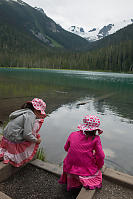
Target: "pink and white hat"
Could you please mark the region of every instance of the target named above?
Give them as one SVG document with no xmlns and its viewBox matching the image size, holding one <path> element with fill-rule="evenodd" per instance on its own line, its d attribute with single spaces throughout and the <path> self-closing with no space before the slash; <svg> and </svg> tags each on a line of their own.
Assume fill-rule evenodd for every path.
<svg viewBox="0 0 133 199">
<path fill-rule="evenodd" d="M 46 115 L 45 111 L 46 107 L 46 103 L 41 99 L 37 98 L 34 98 L 31 102 L 33 106 L 36 110 L 40 110 L 42 115 Z"/>
<path fill-rule="evenodd" d="M 100 120 L 97 116 L 93 115 L 86 115 L 83 120 L 83 124 L 78 126 L 78 129 L 84 131 L 82 132 L 87 131 L 89 131 L 98 130 L 99 135 L 100 134 L 104 132 L 100 129 L 99 130 L 100 121 Z"/>
</svg>

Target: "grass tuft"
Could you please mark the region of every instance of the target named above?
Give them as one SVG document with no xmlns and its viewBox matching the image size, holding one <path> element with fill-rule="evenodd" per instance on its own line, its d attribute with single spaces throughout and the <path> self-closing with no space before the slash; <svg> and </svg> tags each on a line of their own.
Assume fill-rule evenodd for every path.
<svg viewBox="0 0 133 199">
<path fill-rule="evenodd" d="M 38 159 L 42 161 L 45 161 L 45 155 L 43 147 L 41 148 L 39 148 L 35 156 L 35 159 Z"/>
</svg>

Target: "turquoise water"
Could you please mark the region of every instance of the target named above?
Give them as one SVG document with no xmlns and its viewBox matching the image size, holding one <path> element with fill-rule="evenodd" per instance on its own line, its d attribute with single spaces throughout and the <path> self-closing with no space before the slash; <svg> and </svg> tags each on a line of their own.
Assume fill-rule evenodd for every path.
<svg viewBox="0 0 133 199">
<path fill-rule="evenodd" d="M 46 119 L 40 131 L 42 142 L 41 144 L 44 148 L 47 160 L 53 163 L 62 164 L 65 154 L 63 147 L 68 136 L 71 132 L 77 130 L 77 126 L 82 123 L 83 117 L 87 114 L 94 114 L 98 115 L 101 121 L 101 129 L 105 130 L 101 137 L 102 143 L 106 156 L 105 164 L 108 166 L 133 175 L 133 158 L 132 151 L 133 129 L 133 75 L 129 74 L 109 73 L 95 72 L 55 70 L 40 70 L 18 69 L 14 70 L 10 69 L 0 69 L 0 99 L 1 105 L 7 113 L 13 108 L 13 104 L 17 106 L 26 100 L 30 100 L 34 97 L 39 97 L 45 100 L 47 104 L 47 111 L 50 115 Z M 84 103 L 83 105 L 79 105 L 80 103 Z"/>
</svg>

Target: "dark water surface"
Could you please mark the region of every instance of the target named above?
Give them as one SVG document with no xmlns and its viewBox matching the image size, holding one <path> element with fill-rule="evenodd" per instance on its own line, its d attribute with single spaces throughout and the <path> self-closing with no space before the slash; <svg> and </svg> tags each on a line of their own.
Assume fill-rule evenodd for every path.
<svg viewBox="0 0 133 199">
<path fill-rule="evenodd" d="M 127 74 L 94 72 L 54 70 L 5 69 L 0 69 L 0 104 L 1 102 L 0 120 L 7 120 L 10 113 L 20 107 L 26 100 L 30 100 L 34 97 L 41 97 L 47 104 L 47 111 L 50 115 L 45 120 L 40 132 L 42 139 L 41 147 L 42 145 L 44 147 L 46 158 L 49 162 L 61 164 L 65 154 L 63 147 L 68 135 L 73 131 L 77 130 L 77 126 L 82 123 L 83 117 L 87 114 L 94 114 L 98 115 L 101 121 L 101 128 L 105 131 L 101 136 L 103 146 L 106 156 L 105 164 L 108 166 L 133 175 L 133 100 L 133 75 Z M 88 102 L 83 105 L 77 105 L 83 102 Z"/>
</svg>

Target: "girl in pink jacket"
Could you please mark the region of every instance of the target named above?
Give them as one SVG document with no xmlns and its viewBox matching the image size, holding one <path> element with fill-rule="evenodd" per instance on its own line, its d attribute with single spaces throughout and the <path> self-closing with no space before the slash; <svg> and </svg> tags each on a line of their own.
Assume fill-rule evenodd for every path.
<svg viewBox="0 0 133 199">
<path fill-rule="evenodd" d="M 73 188 L 77 188 L 83 186 L 90 189 L 101 188 L 102 184 L 102 174 L 100 170 L 104 164 L 104 160 L 105 156 L 102 147 L 100 137 L 99 135 L 96 135 L 96 133 L 100 134 L 103 132 L 100 128 L 99 130 L 100 121 L 98 117 L 93 115 L 87 115 L 83 120 L 83 124 L 78 126 L 79 131 L 72 132 L 69 136 L 66 143 L 64 147 L 65 151 L 67 151 L 67 155 L 63 162 L 63 173 L 59 181 L 60 184 L 67 184 L 67 190 L 69 190 Z"/>
</svg>

